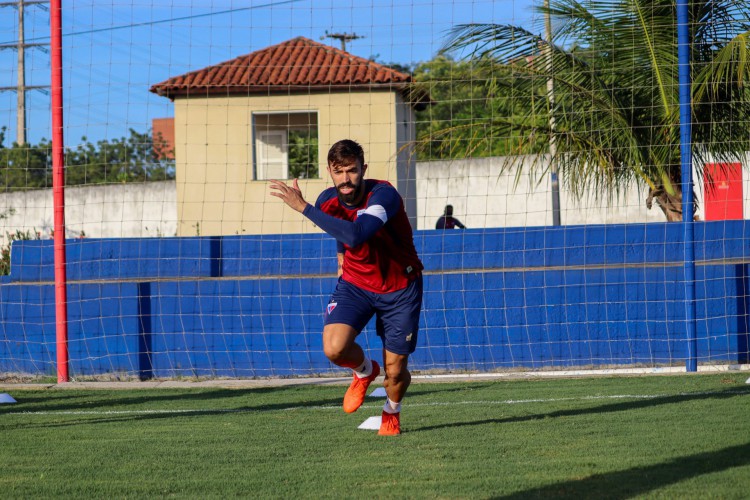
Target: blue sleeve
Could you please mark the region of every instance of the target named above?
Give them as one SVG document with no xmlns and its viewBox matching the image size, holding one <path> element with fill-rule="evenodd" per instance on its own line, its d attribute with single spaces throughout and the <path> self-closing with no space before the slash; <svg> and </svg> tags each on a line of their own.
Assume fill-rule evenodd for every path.
<svg viewBox="0 0 750 500">
<path fill-rule="evenodd" d="M 303 211 L 303 215 L 334 238 L 339 242 L 353 248 L 358 246 L 374 235 L 385 223 L 378 217 L 366 214 L 359 216 L 356 221 L 352 222 L 329 215 L 319 209 L 308 204 Z"/>
<path fill-rule="evenodd" d="M 401 197 L 395 188 L 389 185 L 384 184 L 375 188 L 368 202 L 368 207 L 379 206 L 384 207 L 386 215 L 386 220 L 394 217 L 397 213 L 401 206 Z"/>
</svg>

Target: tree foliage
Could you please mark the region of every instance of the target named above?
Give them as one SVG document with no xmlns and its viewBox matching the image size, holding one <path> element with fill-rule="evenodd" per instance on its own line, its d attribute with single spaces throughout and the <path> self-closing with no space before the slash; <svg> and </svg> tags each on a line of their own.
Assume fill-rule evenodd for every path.
<svg viewBox="0 0 750 500">
<path fill-rule="evenodd" d="M 518 133 L 512 131 L 504 135 L 497 135 L 491 124 L 500 116 L 508 116 L 518 112 L 515 97 L 512 92 L 508 92 L 497 82 L 501 78 L 512 77 L 508 72 L 512 67 L 499 67 L 491 58 L 476 58 L 458 62 L 447 54 L 441 54 L 431 60 L 417 65 L 413 73 L 416 89 L 429 95 L 433 104 L 417 114 L 417 138 L 421 158 L 438 159 L 498 156 L 524 152 L 524 138 Z"/>
<path fill-rule="evenodd" d="M 569 190 L 580 196 L 613 194 L 635 183 L 648 186 L 647 206 L 656 201 L 668 220 L 682 220 L 678 60 L 675 1 L 671 0 L 601 0 L 583 3 L 573 0 L 550 0 L 549 8 L 537 7 L 542 19 L 549 14 L 555 29 L 551 43 L 536 33 L 519 26 L 494 24 L 472 24 L 456 26 L 445 46 L 448 53 L 468 52 L 470 57 L 460 63 L 480 69 L 487 99 L 472 108 L 471 117 L 420 139 L 419 148 L 431 154 L 435 140 L 462 145 L 456 152 L 470 154 L 492 145 L 499 138 L 510 138 L 519 152 L 535 155 L 534 169 L 544 174 L 551 162 L 556 163 Z M 692 146 L 696 163 L 741 161 L 750 147 L 747 125 L 750 120 L 750 63 L 750 4 L 737 0 L 690 2 L 689 24 L 691 41 L 692 105 Z M 460 76 L 456 88 L 467 87 Z M 505 168 L 517 167 L 511 159 Z M 481 109 L 484 102 L 491 109 Z"/>
<path fill-rule="evenodd" d="M 164 141 L 158 136 L 154 142 L 150 132 L 142 133 L 129 129 L 129 136 L 111 140 L 101 140 L 94 144 L 83 137 L 79 146 L 65 149 L 65 180 L 67 186 L 82 185 L 95 185 L 132 182 L 143 182 L 175 179 L 174 163 Z M 13 145 L 7 148 L 3 144 L 5 128 L 0 135 L 0 191 L 7 192 L 22 190 L 48 188 L 52 186 L 52 144 L 44 138 L 37 144 Z"/>
<path fill-rule="evenodd" d="M 318 151 L 319 143 L 316 129 L 312 129 L 294 130 L 290 130 L 288 136 L 289 178 L 318 178 Z"/>
</svg>

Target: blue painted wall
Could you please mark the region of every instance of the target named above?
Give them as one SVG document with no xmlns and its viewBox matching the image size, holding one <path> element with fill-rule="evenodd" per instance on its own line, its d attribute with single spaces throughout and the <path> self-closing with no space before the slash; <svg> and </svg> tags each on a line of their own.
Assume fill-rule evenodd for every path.
<svg viewBox="0 0 750 500">
<path fill-rule="evenodd" d="M 681 225 L 664 224 L 523 228 L 417 232 L 415 242 L 426 267 L 424 304 L 419 345 L 410 365 L 417 370 L 479 370 L 684 364 L 686 341 Z M 335 243 L 326 235 L 279 235 L 176 238 L 69 240 L 67 250 L 70 375 L 118 373 L 151 377 L 194 376 L 264 377 L 328 373 L 336 370 L 323 355 L 320 335 L 323 309 L 335 284 Z M 747 363 L 750 325 L 750 224 L 746 221 L 696 223 L 696 288 L 700 363 Z M 0 281 L 0 371 L 39 374 L 55 374 L 54 271 L 52 241 L 20 241 L 13 244 L 11 274 Z M 359 338 L 373 356 L 380 357 L 381 345 L 371 324 Z"/>
</svg>

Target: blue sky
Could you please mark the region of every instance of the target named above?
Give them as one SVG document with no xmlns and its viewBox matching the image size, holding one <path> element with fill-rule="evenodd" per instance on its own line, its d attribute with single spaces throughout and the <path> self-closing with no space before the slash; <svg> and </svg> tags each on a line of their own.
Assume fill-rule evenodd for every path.
<svg viewBox="0 0 750 500">
<path fill-rule="evenodd" d="M 180 74 L 224 61 L 301 35 L 339 47 L 339 41 L 320 38 L 327 33 L 355 33 L 363 38 L 347 43 L 347 50 L 355 55 L 380 61 L 413 64 L 431 59 L 441 47 L 451 27 L 463 23 L 480 22 L 511 23 L 529 27 L 538 20 L 531 7 L 542 0 L 411 0 L 272 0 L 257 1 L 221 0 L 129 0 L 63 0 L 63 66 L 66 146 L 73 147 L 85 136 L 92 141 L 117 138 L 126 135 L 129 128 L 146 132 L 153 118 L 172 116 L 172 106 L 169 100 L 147 92 L 150 85 Z M 33 143 L 50 136 L 49 115 L 50 95 L 39 90 L 27 93 L 28 140 Z M 49 11 L 41 6 L 26 6 L 25 11 L 25 37 L 28 44 L 49 42 Z M 49 52 L 38 49 L 28 49 L 26 53 L 26 85 L 49 85 Z M 0 91 L 0 127 L 7 126 L 5 145 L 16 139 L 16 93 Z M 17 11 L 11 7 L 0 8 L 0 44 L 17 43 Z M 16 86 L 17 81 L 16 51 L 0 49 L 0 87 Z"/>
</svg>

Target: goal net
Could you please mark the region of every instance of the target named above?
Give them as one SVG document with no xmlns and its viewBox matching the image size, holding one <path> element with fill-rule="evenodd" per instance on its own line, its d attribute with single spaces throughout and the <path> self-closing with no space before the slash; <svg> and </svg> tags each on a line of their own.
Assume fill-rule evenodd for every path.
<svg viewBox="0 0 750 500">
<path fill-rule="evenodd" d="M 424 296 L 417 347 L 409 366 L 420 373 L 641 369 L 740 368 L 747 366 L 750 299 L 750 205 L 747 153 L 750 148 L 746 53 L 750 8 L 735 2 L 696 2 L 690 16 L 689 145 L 682 137 L 677 10 L 673 1 L 449 0 L 422 2 L 271 0 L 261 3 L 188 0 L 137 3 L 84 0 L 62 0 L 62 87 L 51 81 L 51 6 L 48 2 L 21 0 L 1 4 L 0 161 L 0 377 L 54 375 L 60 349 L 66 349 L 71 378 L 278 377 L 341 374 L 322 353 L 323 316 L 337 279 L 336 241 L 269 193 L 269 179 L 296 180 L 310 204 L 332 183 L 327 168 L 327 151 L 338 139 L 354 139 L 364 147 L 368 178 L 389 181 L 402 196 L 424 270 Z M 64 160 L 66 318 L 57 311 L 54 231 L 52 95 L 61 90 Z M 358 338 L 368 353 L 379 360 L 382 347 L 372 320 Z"/>
</svg>

